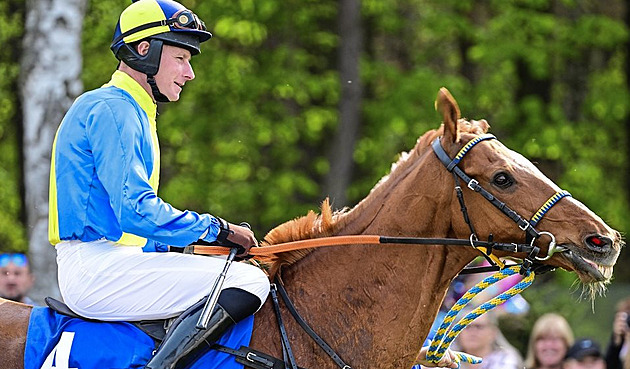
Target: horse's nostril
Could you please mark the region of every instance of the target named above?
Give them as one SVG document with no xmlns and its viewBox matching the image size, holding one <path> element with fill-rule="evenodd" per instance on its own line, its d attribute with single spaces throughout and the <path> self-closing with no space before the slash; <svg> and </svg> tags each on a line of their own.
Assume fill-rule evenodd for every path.
<svg viewBox="0 0 630 369">
<path fill-rule="evenodd" d="M 586 238 L 586 242 L 589 247 L 594 248 L 602 248 L 613 245 L 612 244 L 612 240 L 609 238 L 604 236 L 594 235 Z"/>
</svg>

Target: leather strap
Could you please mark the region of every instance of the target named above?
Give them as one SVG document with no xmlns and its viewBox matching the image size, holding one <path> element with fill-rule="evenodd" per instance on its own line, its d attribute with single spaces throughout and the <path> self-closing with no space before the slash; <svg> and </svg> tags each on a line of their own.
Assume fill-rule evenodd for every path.
<svg viewBox="0 0 630 369">
<path fill-rule="evenodd" d="M 255 369 L 285 369 L 285 363 L 279 359 L 246 346 L 242 346 L 238 349 L 233 349 L 216 343 L 210 348 L 212 349 L 232 355 L 236 357 L 236 361 L 248 367 Z M 306 368 L 298 367 L 298 369 L 304 369 Z"/>
<path fill-rule="evenodd" d="M 272 283 L 270 287 L 270 292 L 272 299 L 274 309 L 277 319 L 281 336 L 281 341 L 283 349 L 283 355 L 285 360 L 285 365 L 289 365 L 291 369 L 297 369 L 297 365 L 295 357 L 292 351 L 287 333 L 283 321 L 281 313 L 277 296 L 277 283 Z"/>
<path fill-rule="evenodd" d="M 341 369 L 353 369 L 348 365 L 347 365 L 335 351 L 308 325 L 300 315 L 290 299 L 285 289 L 280 280 L 276 277 L 273 285 L 275 285 L 287 308 L 296 321 L 304 330 L 329 356 Z"/>
</svg>

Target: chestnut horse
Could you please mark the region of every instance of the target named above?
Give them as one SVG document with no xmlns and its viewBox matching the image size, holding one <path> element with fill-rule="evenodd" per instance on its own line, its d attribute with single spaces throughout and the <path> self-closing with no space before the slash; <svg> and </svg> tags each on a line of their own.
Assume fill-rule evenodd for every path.
<svg viewBox="0 0 630 369">
<path fill-rule="evenodd" d="M 471 247 L 452 246 L 358 245 L 322 248 L 284 253 L 271 266 L 271 273 L 280 273 L 289 295 L 304 318 L 337 352 L 348 364 L 357 369 L 394 368 L 410 369 L 435 317 L 451 280 L 480 253 Z M 441 89 L 435 105 L 443 118 L 442 126 L 421 136 L 412 150 L 401 157 L 390 173 L 378 183 L 366 198 L 353 208 L 333 213 L 326 201 L 323 205 L 321 215 L 312 214 L 283 224 L 266 234 L 265 243 L 270 244 L 335 235 L 374 235 L 442 238 L 446 237 L 469 238 L 470 231 L 460 211 L 460 205 L 453 189 L 455 185 L 453 177 L 432 151 L 431 142 L 440 136 L 441 145 L 452 159 L 469 140 L 488 132 L 488 122 L 461 119 L 457 104 L 446 90 Z M 612 271 L 623 242 L 619 233 L 609 227 L 595 214 L 574 198 L 566 197 L 554 205 L 536 226 L 538 230 L 552 233 L 562 251 L 542 263 L 576 272 L 584 286 L 594 294 L 603 290 L 612 277 Z M 532 216 L 559 188 L 526 159 L 495 140 L 486 140 L 476 145 L 460 162 L 460 168 L 522 216 Z M 464 187 L 464 196 L 470 218 L 480 238 L 486 238 L 492 233 L 496 242 L 522 242 L 525 234 L 515 223 L 479 194 Z M 0 300 L 0 369 L 22 368 L 23 352 L 30 307 Z M 298 365 L 305 368 L 336 368 L 335 364 L 304 332 L 283 308 L 286 327 Z M 278 357 L 283 357 L 275 315 L 268 300 L 256 317 L 251 347 Z M 535 242 L 545 254 L 550 239 L 542 237 Z M 525 254 L 504 252 L 496 255 L 524 258 Z"/>
</svg>

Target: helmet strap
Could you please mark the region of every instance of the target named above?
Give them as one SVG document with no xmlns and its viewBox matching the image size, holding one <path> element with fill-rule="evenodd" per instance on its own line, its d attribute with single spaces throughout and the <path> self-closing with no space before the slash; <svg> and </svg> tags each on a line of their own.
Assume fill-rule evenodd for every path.
<svg viewBox="0 0 630 369">
<path fill-rule="evenodd" d="M 164 103 L 166 102 L 170 102 L 170 101 L 167 96 L 166 96 L 160 92 L 154 77 L 154 75 L 148 75 L 147 73 L 147 82 L 150 86 L 152 91 L 153 96 L 156 102 L 160 102 Z"/>
<path fill-rule="evenodd" d="M 124 44 L 118 51 L 116 56 L 119 60 L 123 61 L 133 69 L 148 75 L 153 75 L 157 74 L 159 67 L 163 45 L 163 41 L 156 39 L 148 39 L 150 45 L 148 51 L 145 55 L 140 55 L 132 44 Z"/>
</svg>

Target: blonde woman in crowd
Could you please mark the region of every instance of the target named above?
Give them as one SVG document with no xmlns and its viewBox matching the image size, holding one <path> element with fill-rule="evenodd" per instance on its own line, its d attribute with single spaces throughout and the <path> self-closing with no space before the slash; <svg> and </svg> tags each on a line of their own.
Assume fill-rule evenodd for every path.
<svg viewBox="0 0 630 369">
<path fill-rule="evenodd" d="M 497 314 L 493 311 L 488 311 L 476 319 L 460 332 L 454 344 L 457 350 L 483 358 L 483 363 L 476 365 L 465 363 L 461 363 L 460 369 L 519 369 L 523 368 L 523 362 L 520 354 L 507 340 L 501 332 L 498 325 Z"/>
<path fill-rule="evenodd" d="M 547 313 L 538 318 L 533 327 L 529 340 L 525 362 L 526 369 L 561 369 L 565 357 L 569 348 L 574 342 L 574 336 L 571 328 L 565 318 L 555 313 Z"/>
</svg>

